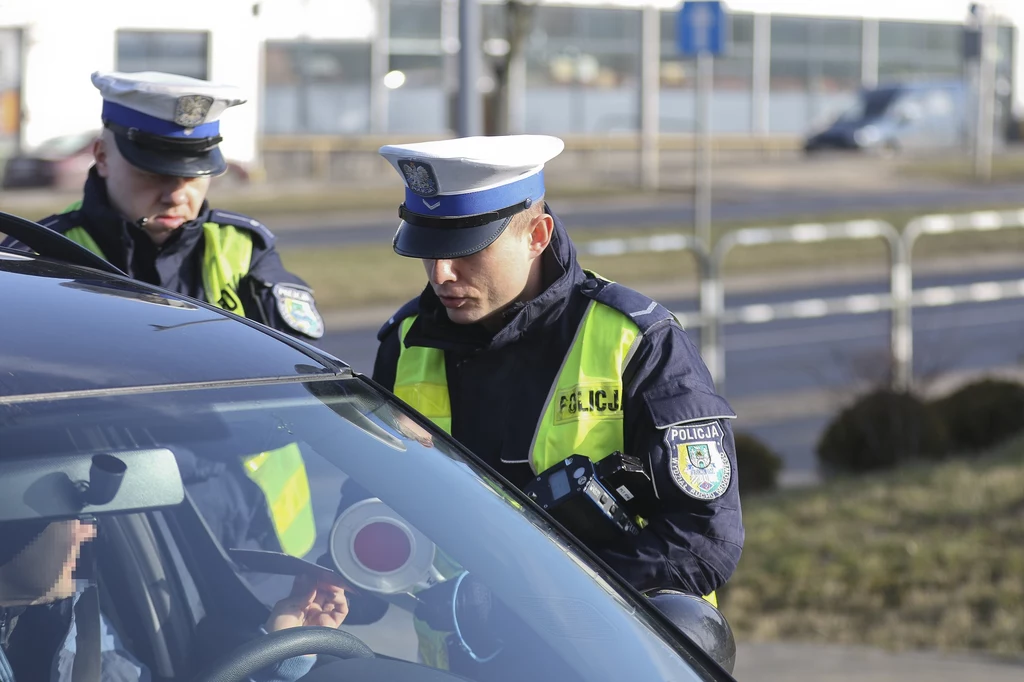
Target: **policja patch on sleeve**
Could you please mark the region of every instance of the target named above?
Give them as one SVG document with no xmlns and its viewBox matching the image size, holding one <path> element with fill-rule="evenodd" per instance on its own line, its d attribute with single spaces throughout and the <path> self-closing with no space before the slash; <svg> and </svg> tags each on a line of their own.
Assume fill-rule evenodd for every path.
<svg viewBox="0 0 1024 682">
<path fill-rule="evenodd" d="M 301 333 L 314 339 L 318 339 L 323 336 L 325 329 L 323 320 L 315 305 L 315 301 L 311 290 L 297 285 L 283 284 L 275 284 L 272 289 L 280 315 L 288 326 Z"/>
<path fill-rule="evenodd" d="M 684 493 L 696 499 L 713 500 L 723 495 L 728 489 L 732 476 L 732 468 L 724 447 L 724 432 L 718 421 L 674 425 L 665 429 L 670 460 L 669 465 L 673 480 Z"/>
</svg>

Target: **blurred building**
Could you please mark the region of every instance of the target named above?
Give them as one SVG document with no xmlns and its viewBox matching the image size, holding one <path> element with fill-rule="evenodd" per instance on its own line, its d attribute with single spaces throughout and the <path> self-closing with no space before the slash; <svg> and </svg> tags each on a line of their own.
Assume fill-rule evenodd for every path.
<svg viewBox="0 0 1024 682">
<path fill-rule="evenodd" d="M 93 69 L 164 70 L 239 84 L 252 94 L 251 104 L 228 111 L 225 152 L 240 161 L 255 157 L 260 135 L 446 134 L 451 128 L 452 103 L 457 84 L 458 0 L 215 0 L 202 4 L 202 12 L 169 12 L 165 4 L 120 0 L 74 3 L 61 0 L 0 0 L 0 151 L 97 127 L 100 101 L 88 78 Z M 798 134 L 850 103 L 859 87 L 889 80 L 963 77 L 963 35 L 969 4 L 960 0 L 729 0 L 732 33 L 729 54 L 715 63 L 712 127 L 717 133 Z M 643 5 L 643 0 L 539 0 L 526 43 L 525 76 L 513 90 L 515 131 L 592 135 L 638 129 Z M 693 64 L 676 55 L 675 24 L 679 3 L 657 0 L 655 9 L 660 15 L 660 128 L 664 133 L 693 130 Z M 999 92 L 1004 103 L 1002 117 L 1024 114 L 1019 26 L 1024 25 L 1024 1 L 1002 0 L 1003 25 L 999 28 Z M 495 0 L 482 0 L 486 59 L 499 58 L 503 51 L 504 4 Z M 488 76 L 480 86 L 486 92 L 494 83 Z"/>
</svg>

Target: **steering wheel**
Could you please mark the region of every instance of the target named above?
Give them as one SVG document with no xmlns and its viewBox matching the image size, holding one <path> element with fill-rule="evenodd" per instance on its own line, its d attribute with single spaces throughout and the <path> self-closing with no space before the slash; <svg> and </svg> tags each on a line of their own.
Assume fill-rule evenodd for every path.
<svg viewBox="0 0 1024 682">
<path fill-rule="evenodd" d="M 375 654 L 366 644 L 353 635 L 338 629 L 319 626 L 306 626 L 286 629 L 258 637 L 237 648 L 218 661 L 196 678 L 197 682 L 244 682 L 252 677 L 257 671 L 292 657 L 310 654 L 325 654 L 342 659 L 365 658 L 374 658 Z"/>
</svg>

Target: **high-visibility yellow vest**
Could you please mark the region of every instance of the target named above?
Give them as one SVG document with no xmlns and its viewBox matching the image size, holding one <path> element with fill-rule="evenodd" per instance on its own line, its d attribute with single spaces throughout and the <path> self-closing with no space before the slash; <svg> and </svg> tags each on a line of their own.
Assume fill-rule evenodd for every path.
<svg viewBox="0 0 1024 682">
<path fill-rule="evenodd" d="M 536 427 L 528 458 L 534 473 L 541 473 L 571 454 L 582 454 L 596 462 L 616 451 L 624 451 L 622 376 L 640 335 L 638 326 L 625 315 L 611 307 L 592 300 L 589 304 L 572 345 L 550 392 L 548 402 Z M 399 355 L 393 392 L 450 435 L 452 420 L 450 397 L 447 384 L 444 350 L 419 346 L 406 347 L 405 339 L 417 316 L 413 315 L 401 321 L 399 328 Z M 427 640 L 428 627 L 417 622 L 421 652 L 437 642 L 436 636 Z M 703 598 L 717 607 L 717 595 L 713 592 Z"/>
<path fill-rule="evenodd" d="M 307 474 L 299 447 L 293 443 L 280 448 L 244 458 L 242 464 L 246 474 L 262 491 L 266 499 L 277 538 L 284 552 L 299 557 L 308 553 L 315 543 L 316 529 Z M 252 252 L 252 238 L 248 233 L 233 226 L 209 222 L 203 224 L 205 244 L 202 275 L 206 299 L 211 304 L 244 317 L 244 310 L 237 292 L 240 281 L 249 271 Z M 72 227 L 64 235 L 104 259 L 108 260 L 97 243 L 84 227 Z M 82 203 L 78 202 L 69 207 L 66 212 L 79 209 Z"/>
<path fill-rule="evenodd" d="M 596 463 L 613 452 L 624 450 L 623 432 L 622 375 L 632 347 L 640 334 L 637 326 L 617 310 L 591 300 L 579 331 L 559 374 L 535 432 L 528 459 L 534 472 L 538 474 L 573 453 L 584 454 Z M 447 432 L 451 431 L 451 408 L 445 368 L 444 351 L 420 346 L 405 347 L 404 340 L 416 316 L 402 320 L 399 331 L 401 341 L 394 388 L 395 394 Z"/>
</svg>

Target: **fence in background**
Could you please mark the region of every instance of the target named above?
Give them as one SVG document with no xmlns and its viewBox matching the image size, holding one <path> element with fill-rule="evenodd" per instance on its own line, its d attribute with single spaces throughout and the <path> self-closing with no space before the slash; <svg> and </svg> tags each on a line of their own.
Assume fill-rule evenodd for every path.
<svg viewBox="0 0 1024 682">
<path fill-rule="evenodd" d="M 634 238 L 593 240 L 579 245 L 581 255 L 603 256 L 632 253 L 691 252 L 698 265 L 699 293 L 699 312 L 678 312 L 677 316 L 684 327 L 700 329 L 702 355 L 718 387 L 724 391 L 725 377 L 724 325 L 766 323 L 780 320 L 820 318 L 832 315 L 869 314 L 889 311 L 891 315 L 890 347 L 893 389 L 908 390 L 913 386 L 913 341 L 912 312 L 915 307 L 940 307 L 972 302 L 987 302 L 1024 298 L 1024 279 L 996 281 L 977 281 L 957 286 L 938 286 L 914 290 L 911 258 L 914 246 L 922 236 L 974 231 L 989 231 L 1024 228 L 1024 208 L 1006 211 L 982 211 L 959 214 L 935 214 L 918 216 L 909 221 L 901 233 L 888 222 L 870 219 L 824 224 L 798 224 L 787 227 L 753 227 L 737 229 L 723 234 L 711 250 L 689 234 L 668 234 Z M 837 240 L 858 240 L 884 239 L 889 251 L 889 292 L 882 294 L 858 294 L 827 298 L 821 297 L 727 308 L 725 281 L 721 275 L 726 256 L 736 247 L 788 243 L 806 244 Z"/>
</svg>

